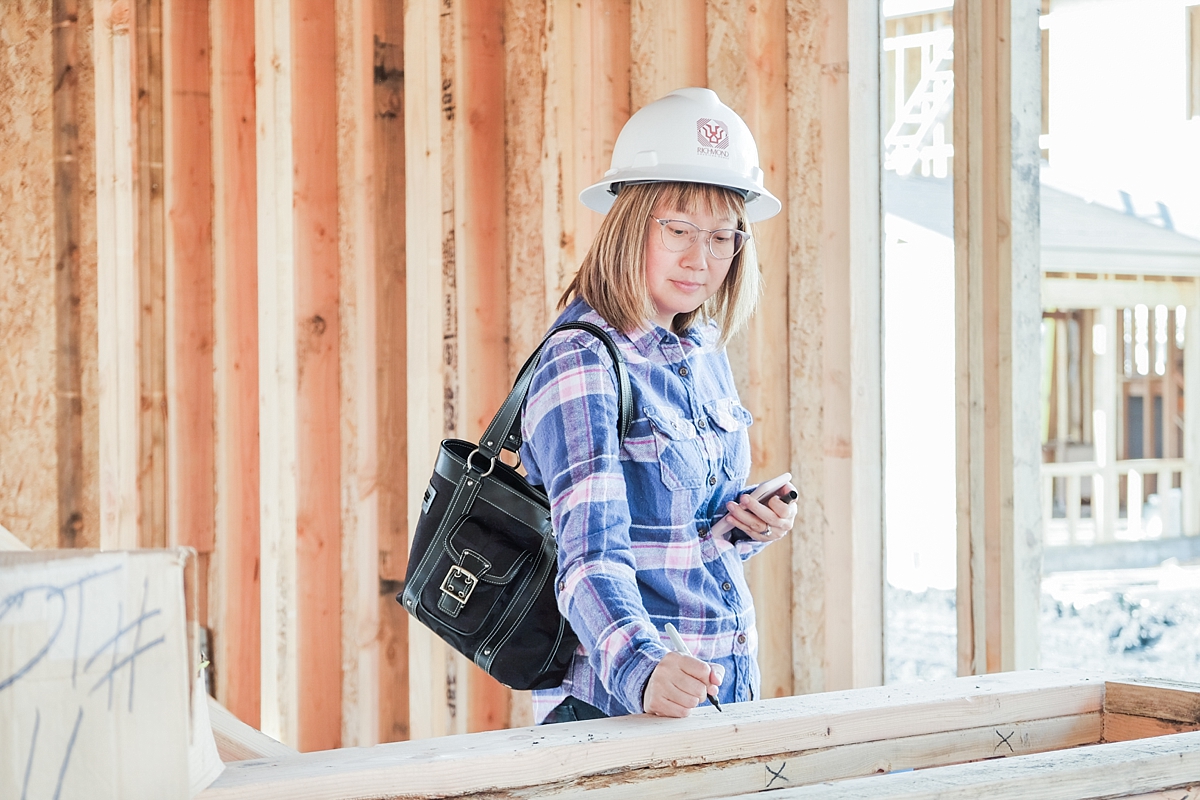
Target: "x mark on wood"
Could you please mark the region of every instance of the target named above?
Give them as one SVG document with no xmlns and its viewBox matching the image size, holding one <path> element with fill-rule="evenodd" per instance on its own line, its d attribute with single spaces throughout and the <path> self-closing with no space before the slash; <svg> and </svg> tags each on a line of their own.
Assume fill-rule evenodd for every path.
<svg viewBox="0 0 1200 800">
<path fill-rule="evenodd" d="M 995 745 L 994 752 L 1002 746 L 1007 745 L 1011 753 L 1016 753 L 1010 741 L 1011 737 L 1015 734 L 1015 729 L 1006 736 L 1000 733 L 1000 731 L 995 731 L 1000 740 L 1001 741 Z"/>
<path fill-rule="evenodd" d="M 777 779 L 786 782 L 791 782 L 788 778 L 782 774 L 786 766 L 786 762 L 782 762 L 778 770 L 772 770 L 769 764 L 765 765 L 767 770 L 772 776 L 765 788 L 771 788 L 773 784 Z"/>
</svg>

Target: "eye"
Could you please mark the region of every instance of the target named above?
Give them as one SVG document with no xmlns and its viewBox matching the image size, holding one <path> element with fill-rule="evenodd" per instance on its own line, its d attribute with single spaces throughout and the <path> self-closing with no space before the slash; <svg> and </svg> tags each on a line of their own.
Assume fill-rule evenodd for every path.
<svg viewBox="0 0 1200 800">
<path fill-rule="evenodd" d="M 731 229 L 721 229 L 712 232 L 712 239 L 719 244 L 725 244 L 732 243 L 735 239 L 738 231 Z"/>
<path fill-rule="evenodd" d="M 671 221 L 665 226 L 665 230 L 672 236 L 676 238 L 686 238 L 692 236 L 692 230 L 690 226 L 675 221 Z"/>
</svg>

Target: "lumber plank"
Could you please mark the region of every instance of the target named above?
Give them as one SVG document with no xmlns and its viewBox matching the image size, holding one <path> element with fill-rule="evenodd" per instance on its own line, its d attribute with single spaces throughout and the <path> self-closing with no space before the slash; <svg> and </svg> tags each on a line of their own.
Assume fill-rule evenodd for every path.
<svg viewBox="0 0 1200 800">
<path fill-rule="evenodd" d="M 208 713 L 219 756 L 224 763 L 263 758 L 286 758 L 300 754 L 296 750 L 281 743 L 240 720 L 214 698 L 207 697 Z"/>
<path fill-rule="evenodd" d="M 141 313 L 136 278 L 136 201 L 134 185 L 134 141 L 131 10 L 125 0 L 97 0 L 94 5 L 97 221 L 97 339 L 100 523 L 100 545 L 107 549 L 129 549 L 138 546 L 138 451 L 139 373 L 137 341 Z"/>
<path fill-rule="evenodd" d="M 261 661 L 260 728 L 272 737 L 295 747 L 299 741 L 297 536 L 298 453 L 295 432 L 297 425 L 296 281 L 292 117 L 292 60 L 291 4 L 286 0 L 256 0 L 254 10 L 255 36 L 257 233 L 260 504 Z"/>
<path fill-rule="evenodd" d="M 1098 745 L 1059 752 L 1045 753 L 910 772 L 781 790 L 774 798 L 781 800 L 840 800 L 851 798 L 886 796 L 892 800 L 954 800 L 987 797 L 991 800 L 1023 800 L 1032 796 L 1044 800 L 1086 800 L 1121 797 L 1149 793 L 1196 783 L 1200 775 L 1200 732 L 1146 740 Z"/>
<path fill-rule="evenodd" d="M 1196 730 L 1200 730 L 1200 723 L 1189 723 L 1132 714 L 1125 714 L 1104 712 L 1103 738 L 1104 742 L 1118 742 L 1149 738 Z"/>
<path fill-rule="evenodd" d="M 1037 139 L 1040 83 L 1035 5 L 986 0 L 955 5 L 954 183 L 956 268 L 956 412 L 957 440 L 959 673 L 966 674 L 1033 667 L 1037 664 L 1040 563 L 1038 359 L 1040 336 Z"/>
<path fill-rule="evenodd" d="M 821 4 L 816 0 L 789 0 L 787 7 L 787 123 L 789 134 L 787 173 L 788 268 L 790 449 L 798 491 L 796 524 L 792 533 L 792 652 L 794 692 L 822 691 L 827 688 L 825 550 L 830 523 L 824 511 L 824 486 L 826 482 L 825 427 L 822 411 L 822 377 L 824 373 L 824 281 L 819 269 L 822 256 L 820 228 L 822 177 L 818 111 L 821 107 Z"/>
<path fill-rule="evenodd" d="M 1200 792 L 1200 782 L 1196 783 L 1191 783 L 1186 786 L 1147 793 L 1141 793 L 1134 795 L 1123 795 L 1124 800 L 1194 800 L 1197 792 Z"/>
<path fill-rule="evenodd" d="M 167 288 L 165 234 L 164 107 L 163 4 L 160 0 L 132 0 L 133 93 L 129 96 L 134 110 L 134 167 L 136 291 L 140 316 L 136 348 L 139 363 L 137 407 L 137 455 L 138 547 L 163 547 L 168 545 L 167 358 Z"/>
<path fill-rule="evenodd" d="M 296 351 L 296 426 L 286 434 L 296 436 L 297 472 L 296 562 L 298 641 L 299 750 L 319 750 L 337 747 L 341 742 L 342 670 L 341 626 L 342 588 L 340 361 L 338 172 L 337 163 L 338 123 L 336 77 L 337 38 L 334 5 L 323 0 L 293 0 L 290 7 L 292 39 L 291 126 L 294 179 L 293 210 L 295 217 L 295 317 L 289 321 L 293 329 L 284 345 Z"/>
<path fill-rule="evenodd" d="M 375 108 L 375 5 L 373 0 L 356 0 L 336 5 L 337 77 L 337 194 L 339 282 L 337 290 L 339 319 L 342 333 L 339 349 L 341 396 L 340 400 L 342 568 L 341 616 L 342 654 L 341 746 L 372 745 L 379 741 L 380 721 L 379 636 L 380 630 L 379 599 L 378 382 L 376 269 Z"/>
<path fill-rule="evenodd" d="M 82 249 L 83 224 L 80 152 L 80 90 L 81 56 L 79 42 L 79 9 L 75 0 L 60 0 L 52 3 L 54 151 L 54 220 L 56 363 L 58 547 L 80 546 L 85 522 L 84 508 L 83 361 L 81 333 Z"/>
<path fill-rule="evenodd" d="M 459 28 L 454 35 L 458 88 L 453 119 L 455 156 L 454 183 L 455 234 L 454 265 L 458 310 L 458 376 L 462 394 L 458 400 L 461 436 L 477 442 L 506 396 L 510 385 L 507 338 L 496 334 L 508 330 L 506 249 L 506 136 L 504 22 L 505 0 L 481 0 L 461 4 Z M 509 726 L 512 692 L 472 664 L 466 672 L 467 704 L 467 731 L 493 730 Z"/>
<path fill-rule="evenodd" d="M 795 471 L 790 452 L 788 390 L 788 342 L 788 231 L 786 201 L 787 117 L 786 68 L 786 7 L 783 1 L 752 2 L 747 0 L 715 0 L 707 4 L 707 54 L 709 86 L 744 119 L 755 136 L 766 185 L 786 203 L 779 217 L 754 225 L 754 243 L 764 287 L 758 310 L 746 330 L 729 344 L 729 357 L 742 402 L 754 415 L 756 421 L 749 431 L 752 455 L 751 483 L 757 483 L 786 471 Z M 792 666 L 792 540 L 788 538 L 773 545 L 763 557 L 746 562 L 746 577 L 754 598 L 759 636 L 759 663 L 762 676 L 762 698 L 779 697 L 793 693 L 795 684 Z"/>
<path fill-rule="evenodd" d="M 585 797 L 589 800 L 616 800 L 630 796 L 631 790 L 656 800 L 688 800 L 692 798 L 719 797 L 751 790 L 760 791 L 899 771 L 1054 750 L 1097 743 L 1101 722 L 1100 714 L 1082 715 L 868 742 L 775 755 L 768 758 L 752 758 L 680 768 L 671 765 L 600 776 L 550 787 L 541 786 L 513 792 L 513 796 L 545 799 L 562 796 Z"/>
<path fill-rule="evenodd" d="M 453 238 L 446 239 L 443 175 L 446 144 L 443 140 L 442 50 L 429 44 L 442 41 L 440 9 L 424 2 L 406 5 L 404 23 L 405 214 L 407 252 L 405 289 L 407 346 L 406 354 L 408 442 L 407 531 L 413 531 L 440 440 L 446 434 L 446 383 L 443 338 L 448 327 L 443 289 L 443 245 L 453 248 Z M 456 662 L 449 649 L 425 627 L 415 623 L 408 626 L 409 733 L 412 738 L 425 738 L 459 731 L 465 715 L 457 715 Z"/>
<path fill-rule="evenodd" d="M 721 761 L 756 759 L 771 761 L 775 755 L 1039 720 L 1087 716 L 1091 719 L 1078 721 L 1092 738 L 1100 736 L 1098 715 L 1102 702 L 1102 680 L 1086 674 L 1048 671 L 954 679 L 949 681 L 781 698 L 727 706 L 724 714 L 704 709 L 681 721 L 645 715 L 445 738 L 434 742 L 408 742 L 301 756 L 283 763 L 232 765 L 203 797 L 207 800 L 241 798 L 293 797 L 303 799 L 435 794 L 443 796 L 582 780 L 587 777 L 670 765 L 679 768 Z"/>
<path fill-rule="evenodd" d="M 1115 714 L 1134 715 L 1200 726 L 1200 684 L 1158 679 L 1138 679 L 1125 681 L 1110 681 L 1106 683 L 1104 711 L 1106 715 Z"/>
<path fill-rule="evenodd" d="M 206 558 L 214 550 L 214 462 L 212 180 L 209 13 L 208 0 L 183 0 L 167 4 L 163 12 L 162 113 L 163 163 L 165 319 L 163 351 L 167 397 L 165 456 L 169 459 L 170 480 L 160 501 L 165 507 L 165 533 L 172 546 L 189 546 Z M 206 624 L 207 608 L 201 608 L 201 624 Z"/>
<path fill-rule="evenodd" d="M 220 35 L 211 37 L 212 83 L 213 268 L 214 326 L 213 354 L 214 434 L 214 547 L 209 616 L 214 633 L 212 647 L 216 696 L 235 716 L 256 728 L 260 723 L 260 641 L 261 619 L 259 474 L 257 200 L 255 144 L 254 5 L 236 0 L 212 0 L 209 27 Z"/>
<path fill-rule="evenodd" d="M 385 0 L 376 0 L 374 12 L 375 38 L 374 166 L 375 208 L 376 356 L 378 402 L 377 487 L 378 496 L 379 650 L 379 741 L 390 742 L 408 739 L 408 696 L 407 615 L 395 599 L 407 566 L 407 518 L 406 315 L 406 259 L 404 127 L 403 8 Z"/>
</svg>

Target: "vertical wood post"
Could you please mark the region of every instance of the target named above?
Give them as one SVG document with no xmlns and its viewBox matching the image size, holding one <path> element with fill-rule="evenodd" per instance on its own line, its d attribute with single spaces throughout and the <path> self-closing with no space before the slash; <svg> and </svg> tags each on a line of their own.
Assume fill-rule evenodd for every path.
<svg viewBox="0 0 1200 800">
<path fill-rule="evenodd" d="M 1184 357 L 1184 428 L 1183 457 L 1188 459 L 1188 466 L 1182 477 L 1183 513 L 1183 534 L 1189 536 L 1200 535 L 1200 317 L 1200 289 L 1193 283 L 1192 288 L 1192 302 L 1186 306 Z"/>
<path fill-rule="evenodd" d="M 631 105 L 634 112 L 677 88 L 708 86 L 706 40 L 707 30 L 705 4 L 686 0 L 632 0 L 630 37 L 631 67 Z"/>
<path fill-rule="evenodd" d="M 131 36 L 132 12 L 128 0 L 96 0 L 94 29 L 96 134 L 98 339 L 100 499 L 100 545 L 107 549 L 128 549 L 138 547 L 139 389 L 138 338 L 141 313 L 136 258 L 135 136 L 133 106 L 133 57 Z"/>
<path fill-rule="evenodd" d="M 879 142 L 879 5 L 865 0 L 840 3 L 819 0 L 788 0 L 788 122 L 789 328 L 792 462 L 800 490 L 798 524 L 793 536 L 793 667 L 796 692 L 823 691 L 882 683 L 882 454 Z"/>
<path fill-rule="evenodd" d="M 1039 504 L 1039 361 L 1040 343 L 1039 190 L 1040 72 L 1037 0 L 959 0 L 955 6 L 955 96 L 954 107 L 959 570 L 957 598 L 960 675 L 1035 667 L 1038 659 L 1038 619 L 1042 536 Z"/>
<path fill-rule="evenodd" d="M 380 638 L 379 697 L 379 741 L 397 741 L 409 738 L 408 673 L 408 642 L 409 616 L 395 598 L 402 585 L 407 565 L 407 388 L 406 353 L 407 348 L 406 267 L 403 7 L 386 0 L 376 0 L 374 20 L 375 35 L 374 76 L 375 174 L 376 342 L 379 440 L 377 458 Z"/>
<path fill-rule="evenodd" d="M 212 0 L 210 4 L 212 92 L 214 353 L 213 360 L 215 495 L 213 514 L 215 547 L 209 615 L 214 632 L 213 650 L 217 700 L 246 723 L 260 728 L 261 603 L 259 427 L 258 284 L 257 193 L 255 83 L 255 6 L 240 0 Z"/>
<path fill-rule="evenodd" d="M 754 135 L 766 186 L 785 203 L 779 216 L 754 226 L 754 244 L 765 287 L 758 311 L 745 332 L 729 345 L 729 355 L 743 404 L 753 412 L 756 420 L 750 431 L 754 469 L 751 480 L 755 482 L 792 470 L 788 418 L 788 349 L 778 345 L 788 340 L 788 226 L 786 162 L 788 152 L 786 75 L 787 71 L 786 5 L 783 1 L 711 0 L 707 5 L 709 86 L 746 121 Z M 788 538 L 776 544 L 762 557 L 747 562 L 746 573 L 754 598 L 760 643 L 758 660 L 762 674 L 762 697 L 779 697 L 794 693 L 792 665 L 792 540 Z"/>
<path fill-rule="evenodd" d="M 163 145 L 162 190 L 165 207 L 164 237 L 167 419 L 165 508 L 169 544 L 194 547 L 198 551 L 200 625 L 208 625 L 207 577 L 214 546 L 214 463 L 212 183 L 209 18 L 207 0 L 167 0 L 163 9 Z"/>
<path fill-rule="evenodd" d="M 1099 310 L 1100 323 L 1104 329 L 1103 352 L 1097 359 L 1094 372 L 1096 417 L 1093 428 L 1097 462 L 1101 471 L 1100 480 L 1094 483 L 1092 502 L 1097 541 L 1112 541 L 1115 536 L 1115 525 L 1119 508 L 1119 490 L 1116 464 L 1117 454 L 1117 426 L 1118 400 L 1116 378 L 1119 362 L 1117 320 L 1117 308 L 1106 306 Z"/>
<path fill-rule="evenodd" d="M 375 113 L 374 79 L 375 61 L 375 8 L 373 0 L 343 0 L 336 5 L 338 251 L 340 263 L 337 312 L 341 330 L 339 379 L 343 389 L 340 404 L 342 531 L 341 573 L 344 581 L 341 594 L 342 660 L 341 746 L 368 746 L 379 742 L 380 729 L 379 636 L 380 631 L 378 454 L 380 437 L 377 332 L 378 313 L 376 236 Z"/>
</svg>

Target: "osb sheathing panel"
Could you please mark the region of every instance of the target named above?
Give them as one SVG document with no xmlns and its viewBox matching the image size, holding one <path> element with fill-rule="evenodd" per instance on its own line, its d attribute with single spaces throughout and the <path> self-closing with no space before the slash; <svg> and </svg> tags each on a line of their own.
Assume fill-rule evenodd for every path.
<svg viewBox="0 0 1200 800">
<path fill-rule="evenodd" d="M 8 1 L 0 5 L 0 204 L 0 287 L 0 450 L 0 522 L 32 547 L 54 547 L 58 538 L 55 378 L 55 277 L 53 267 L 54 204 L 51 10 L 49 2 Z"/>
</svg>

